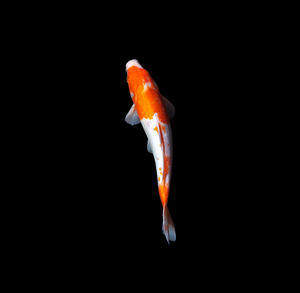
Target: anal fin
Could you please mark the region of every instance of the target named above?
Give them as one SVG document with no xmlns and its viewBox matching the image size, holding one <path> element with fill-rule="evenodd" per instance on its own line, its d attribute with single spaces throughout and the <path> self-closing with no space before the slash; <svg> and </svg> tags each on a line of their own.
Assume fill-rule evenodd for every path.
<svg viewBox="0 0 300 293">
<path fill-rule="evenodd" d="M 153 153 L 152 150 L 151 145 L 148 139 L 147 144 L 147 151 L 152 154 Z"/>
</svg>

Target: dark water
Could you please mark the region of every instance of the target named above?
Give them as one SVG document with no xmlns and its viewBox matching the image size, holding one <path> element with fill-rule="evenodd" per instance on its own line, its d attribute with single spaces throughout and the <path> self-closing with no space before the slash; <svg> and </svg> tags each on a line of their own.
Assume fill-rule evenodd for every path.
<svg viewBox="0 0 300 293">
<path fill-rule="evenodd" d="M 108 248 L 120 246 L 137 247 L 167 247 L 161 228 L 162 210 L 158 194 L 153 158 L 146 152 L 146 137 L 140 125 L 131 127 L 123 121 L 132 104 L 126 82 L 125 63 L 135 57 L 150 73 L 163 93 L 176 107 L 176 115 L 172 122 L 174 145 L 173 174 L 170 193 L 169 206 L 177 231 L 177 242 L 170 247 L 181 247 L 198 246 L 210 251 L 222 247 L 233 249 L 247 245 L 251 239 L 256 222 L 254 208 L 261 205 L 258 186 L 262 178 L 256 169 L 258 144 L 252 141 L 256 119 L 252 109 L 260 106 L 251 86 L 253 78 L 249 60 L 243 50 L 237 51 L 227 37 L 214 42 L 209 36 L 201 36 L 206 40 L 200 43 L 192 41 L 174 51 L 174 43 L 159 47 L 121 45 L 121 41 L 113 44 L 108 41 L 103 43 L 88 34 L 79 33 L 65 37 L 61 34 L 51 42 L 39 45 L 43 48 L 34 54 L 30 83 L 25 83 L 28 98 L 20 103 L 27 108 L 25 123 L 20 125 L 24 179 L 21 188 L 27 192 L 22 201 L 28 208 L 24 215 L 29 224 L 24 224 L 25 234 L 38 239 L 40 246 L 78 250 L 95 250 L 102 245 Z"/>
</svg>

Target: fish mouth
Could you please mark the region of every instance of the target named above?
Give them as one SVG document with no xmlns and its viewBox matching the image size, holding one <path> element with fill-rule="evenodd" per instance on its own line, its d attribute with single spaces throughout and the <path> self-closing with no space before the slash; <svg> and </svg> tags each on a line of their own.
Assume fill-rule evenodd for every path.
<svg viewBox="0 0 300 293">
<path fill-rule="evenodd" d="M 126 70 L 127 72 L 129 68 L 133 66 L 135 66 L 139 68 L 143 68 L 140 64 L 138 60 L 137 59 L 133 59 L 129 61 L 126 63 Z"/>
</svg>

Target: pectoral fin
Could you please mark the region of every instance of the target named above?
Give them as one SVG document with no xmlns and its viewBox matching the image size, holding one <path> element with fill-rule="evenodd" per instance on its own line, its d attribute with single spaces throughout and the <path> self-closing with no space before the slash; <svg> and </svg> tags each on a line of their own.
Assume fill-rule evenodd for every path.
<svg viewBox="0 0 300 293">
<path fill-rule="evenodd" d="M 133 104 L 131 108 L 125 118 L 125 120 L 128 124 L 132 125 L 136 125 L 140 123 L 140 120 L 137 113 L 135 109 L 135 105 Z"/>
<path fill-rule="evenodd" d="M 174 117 L 175 115 L 175 111 L 176 113 L 174 105 L 167 99 L 163 96 L 163 100 L 165 104 L 167 111 L 168 115 L 170 119 Z"/>
</svg>

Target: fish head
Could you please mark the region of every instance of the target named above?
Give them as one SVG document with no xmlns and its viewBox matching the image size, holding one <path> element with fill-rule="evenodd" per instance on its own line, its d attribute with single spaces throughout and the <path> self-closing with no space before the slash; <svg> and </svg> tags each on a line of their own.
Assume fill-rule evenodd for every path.
<svg viewBox="0 0 300 293">
<path fill-rule="evenodd" d="M 133 59 L 129 61 L 126 63 L 126 70 L 128 73 L 128 69 L 134 66 L 139 68 L 143 68 L 140 64 L 138 60 L 137 59 Z"/>
<path fill-rule="evenodd" d="M 137 88 L 143 83 L 145 71 L 137 59 L 132 59 L 126 63 L 127 81 L 129 86 L 130 94 L 133 100 L 134 92 L 135 94 L 137 92 Z"/>
</svg>

